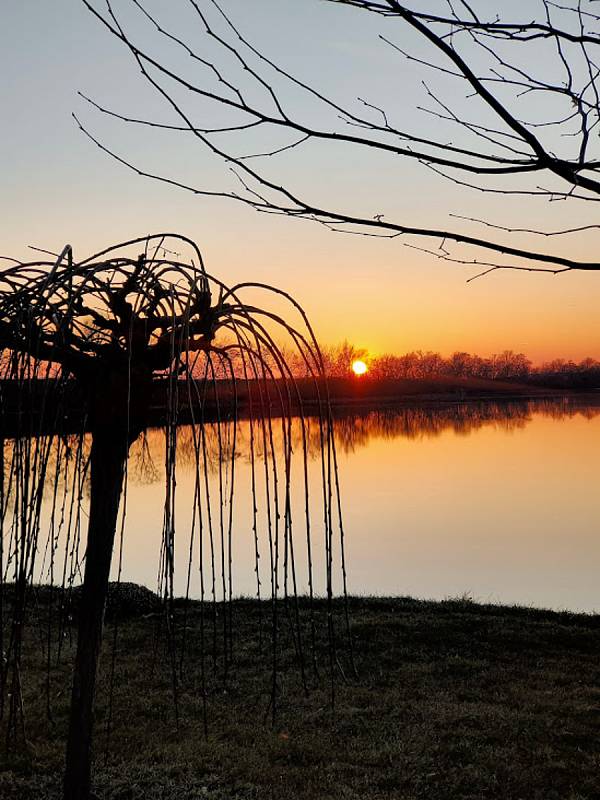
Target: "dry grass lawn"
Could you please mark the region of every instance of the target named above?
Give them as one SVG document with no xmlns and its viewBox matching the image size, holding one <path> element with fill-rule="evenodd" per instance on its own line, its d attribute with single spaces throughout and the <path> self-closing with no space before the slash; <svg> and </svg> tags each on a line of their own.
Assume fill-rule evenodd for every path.
<svg viewBox="0 0 600 800">
<path fill-rule="evenodd" d="M 600 797 L 600 617 L 478 605 L 468 602 L 429 603 L 405 599 L 355 599 L 350 601 L 358 677 L 352 675 L 340 619 L 336 622 L 340 637 L 339 660 L 347 680 L 336 668 L 334 713 L 329 704 L 328 658 L 321 605 L 317 646 L 320 677 L 318 684 L 307 656 L 308 697 L 304 692 L 285 616 L 281 608 L 281 669 L 278 679 L 278 710 L 274 726 L 269 713 L 270 680 L 269 605 L 261 608 L 265 624 L 262 654 L 258 646 L 258 604 L 240 599 L 233 606 L 233 664 L 224 683 L 222 659 L 205 658 L 209 736 L 204 736 L 199 604 L 187 610 L 187 643 L 179 692 L 179 727 L 175 720 L 169 653 L 162 636 L 156 636 L 158 616 L 132 613 L 119 615 L 111 746 L 107 759 L 104 752 L 112 631 L 108 623 L 98 699 L 95 793 L 106 800 L 265 798 L 277 800 L 392 800 L 589 800 Z M 52 724 L 46 718 L 46 675 L 37 634 L 32 633 L 26 648 L 25 693 L 28 751 L 0 756 L 0 798 L 7 800 L 59 797 L 69 691 L 69 658 L 51 672 Z M 207 650 L 212 648 L 212 619 L 205 615 Z M 184 610 L 179 606 L 176 615 L 180 631 Z M 219 640 L 223 618 L 217 619 Z"/>
</svg>

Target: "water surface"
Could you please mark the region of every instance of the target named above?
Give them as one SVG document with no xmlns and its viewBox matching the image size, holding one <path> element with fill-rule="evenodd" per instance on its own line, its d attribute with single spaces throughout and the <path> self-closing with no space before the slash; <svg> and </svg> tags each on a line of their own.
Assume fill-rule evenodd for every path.
<svg viewBox="0 0 600 800">
<path fill-rule="evenodd" d="M 408 595 L 425 598 L 470 597 L 480 601 L 600 612 L 598 569 L 600 562 L 600 495 L 598 491 L 600 443 L 600 406 L 574 401 L 538 401 L 513 403 L 470 403 L 379 411 L 343 416 L 336 420 L 339 469 L 344 515 L 349 591 L 355 594 Z M 150 431 L 146 450 L 136 447 L 130 463 L 122 578 L 156 587 L 163 511 L 164 443 L 160 431 Z M 249 422 L 239 422 L 235 475 L 237 504 L 232 517 L 232 573 L 234 594 L 255 595 L 255 548 L 251 520 L 249 445 Z M 186 592 L 191 521 L 190 502 L 197 473 L 189 428 L 180 430 L 177 472 L 177 534 L 175 580 L 177 594 Z M 314 446 L 309 453 L 308 479 L 313 493 L 312 532 L 316 592 L 324 592 L 324 549 L 318 509 L 320 463 Z M 298 591 L 306 591 L 304 532 L 296 525 L 295 549 Z M 296 520 L 303 520 L 302 469 L 293 465 L 291 498 Z M 268 594 L 268 543 L 264 520 L 259 526 L 263 591 Z M 201 590 L 198 569 L 199 550 L 193 550 L 189 592 L 197 598 Z M 216 492 L 215 449 L 209 480 Z M 216 533 L 215 556 L 218 568 L 221 553 Z M 338 567 L 334 576 L 336 591 L 342 586 Z M 300 459 L 297 427 L 294 461 Z M 310 436 L 315 443 L 319 428 L 313 423 Z M 202 557 L 210 558 L 206 545 Z M 225 490 L 225 520 L 228 512 Z"/>
</svg>

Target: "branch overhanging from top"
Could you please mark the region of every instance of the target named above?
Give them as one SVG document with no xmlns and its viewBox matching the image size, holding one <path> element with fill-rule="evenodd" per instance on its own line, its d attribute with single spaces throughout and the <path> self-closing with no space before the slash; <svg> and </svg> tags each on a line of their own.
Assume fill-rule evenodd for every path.
<svg viewBox="0 0 600 800">
<path fill-rule="evenodd" d="M 597 142 L 600 123 L 600 18 L 592 3 L 558 3 L 540 0 L 528 21 L 504 19 L 501 12 L 492 19 L 479 12 L 474 2 L 435 3 L 444 13 L 409 6 L 395 0 L 326 0 L 380 16 L 386 26 L 379 43 L 406 61 L 465 88 L 467 110 L 472 108 L 473 119 L 423 82 L 430 105 L 422 110 L 439 122 L 455 126 L 463 137 L 458 142 L 397 127 L 390 111 L 362 97 L 351 107 L 281 66 L 246 38 L 218 0 L 180 0 L 202 29 L 201 42 L 173 31 L 173 21 L 160 19 L 140 0 L 131 0 L 140 17 L 165 44 L 187 55 L 200 71 L 182 70 L 125 27 L 115 3 L 81 0 L 93 16 L 127 48 L 144 80 L 174 117 L 174 123 L 119 112 L 81 94 L 97 112 L 130 125 L 186 135 L 227 166 L 234 180 L 233 188 L 208 188 L 139 165 L 107 145 L 76 116 L 78 126 L 101 150 L 138 174 L 202 195 L 234 199 L 262 212 L 312 220 L 338 231 L 381 237 L 417 237 L 441 241 L 436 257 L 488 268 L 552 272 L 600 269 L 600 264 L 513 243 L 518 229 L 490 220 L 481 235 L 442 225 L 421 226 L 371 210 L 338 208 L 315 197 L 316 190 L 295 190 L 291 180 L 276 179 L 278 159 L 316 143 L 382 154 L 401 165 L 412 161 L 463 190 L 495 195 L 597 202 L 600 198 L 600 149 Z M 535 119 L 523 120 L 518 104 L 534 95 L 550 105 L 551 113 L 542 108 Z M 523 51 L 536 42 L 551 49 L 544 64 L 522 64 Z M 323 125 L 308 121 L 293 97 L 300 93 L 321 111 Z M 214 122 L 198 125 L 195 101 L 215 109 Z M 474 248 L 474 256 L 448 253 L 448 243 Z M 397 40 L 408 36 L 421 49 L 416 55 Z M 267 146 L 249 148 L 262 131 Z M 482 251 L 496 254 L 494 263 L 479 255 Z M 489 236 L 494 227 L 505 234 L 504 239 Z M 468 219 L 475 225 L 475 215 L 453 214 Z M 219 114 L 231 120 L 217 125 Z"/>
</svg>

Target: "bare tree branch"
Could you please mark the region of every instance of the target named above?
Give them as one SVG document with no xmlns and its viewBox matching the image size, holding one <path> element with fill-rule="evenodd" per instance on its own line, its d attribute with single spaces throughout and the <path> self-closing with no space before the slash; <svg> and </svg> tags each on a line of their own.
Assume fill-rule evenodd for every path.
<svg viewBox="0 0 600 800">
<path fill-rule="evenodd" d="M 133 0 L 134 7 L 155 32 L 202 67 L 203 72 L 186 75 L 165 56 L 138 42 L 138 34 L 123 27 L 116 2 L 81 0 L 98 21 L 128 49 L 142 77 L 177 121 L 164 122 L 120 112 L 82 95 L 95 112 L 121 122 L 192 137 L 212 156 L 226 165 L 239 188 L 197 186 L 144 168 L 104 143 L 77 119 L 80 128 L 101 150 L 135 172 L 200 195 L 234 199 L 260 211 L 315 221 L 335 230 L 366 235 L 427 237 L 502 254 L 530 264 L 526 269 L 549 265 L 559 271 L 600 269 L 600 262 L 579 260 L 556 253 L 530 249 L 438 225 L 421 226 L 380 213 L 325 204 L 295 189 L 291 181 L 276 181 L 265 164 L 316 143 L 324 147 L 349 147 L 386 156 L 396 164 L 415 163 L 462 189 L 503 196 L 598 201 L 600 196 L 598 129 L 600 125 L 600 32 L 600 18 L 590 1 L 562 4 L 539 0 L 526 21 L 503 18 L 502 12 L 492 19 L 472 2 L 455 7 L 431 0 L 432 9 L 414 8 L 398 0 L 326 0 L 355 12 L 367 12 L 381 19 L 380 41 L 403 58 L 445 80 L 458 81 L 468 92 L 459 105 L 423 82 L 424 92 L 435 108 L 418 107 L 444 124 L 455 125 L 461 136 L 458 143 L 434 134 L 396 128 L 391 110 L 365 97 L 357 98 L 358 108 L 351 107 L 291 72 L 249 42 L 218 0 L 179 0 L 198 19 L 213 55 L 196 39 L 173 32 L 168 13 L 162 19 L 148 10 L 143 0 Z M 233 121 L 219 125 L 194 122 L 197 99 L 231 115 Z M 323 126 L 307 121 L 294 98 L 300 92 L 322 111 Z M 535 76 L 527 53 L 533 41 L 544 47 L 547 60 Z M 492 220 L 487 227 L 507 235 L 533 233 L 527 226 L 514 227 Z M 263 135 L 264 146 L 247 147 L 247 132 Z M 534 92 L 545 102 L 520 111 L 523 102 Z M 399 32 L 420 50 L 415 54 L 397 40 Z M 454 213 L 450 217 L 479 222 L 474 214 Z M 594 224 L 570 227 L 570 232 L 592 231 Z M 448 256 L 448 260 L 465 263 L 462 255 Z M 467 120 L 464 104 L 474 110 Z"/>
</svg>

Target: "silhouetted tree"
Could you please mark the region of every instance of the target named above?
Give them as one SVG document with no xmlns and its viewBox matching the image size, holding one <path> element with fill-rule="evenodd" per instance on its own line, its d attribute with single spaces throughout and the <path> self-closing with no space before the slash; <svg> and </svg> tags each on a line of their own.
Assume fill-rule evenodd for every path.
<svg viewBox="0 0 600 800">
<path fill-rule="evenodd" d="M 368 352 L 363 348 L 358 348 L 346 340 L 337 345 L 321 347 L 325 372 L 330 377 L 347 377 L 352 375 L 352 365 L 354 361 L 366 358 Z"/>
<path fill-rule="evenodd" d="M 148 424 L 157 386 L 162 393 L 166 460 L 165 509 L 163 521 L 161 587 L 167 606 L 167 629 L 173 628 L 173 603 L 177 423 L 182 405 L 191 413 L 196 484 L 190 503 L 202 538 L 202 518 L 208 504 L 210 539 L 213 548 L 208 479 L 201 476 L 207 468 L 205 405 L 210 401 L 217 410 L 217 422 L 222 585 L 223 601 L 232 600 L 232 514 L 223 510 L 233 505 L 236 450 L 236 388 L 241 364 L 242 383 L 252 387 L 257 441 L 251 440 L 253 531 L 258 536 L 255 460 L 264 461 L 271 569 L 269 581 L 273 603 L 273 679 L 271 705 L 275 702 L 277 603 L 282 580 L 285 594 L 296 594 L 290 491 L 291 429 L 294 389 L 291 372 L 272 333 L 286 335 L 312 377 L 324 377 L 323 360 L 303 310 L 287 294 L 262 284 L 243 283 L 230 289 L 206 272 L 197 246 L 185 237 L 163 234 L 125 242 L 77 262 L 69 245 L 54 259 L 12 263 L 0 271 L 0 582 L 0 711 L 6 716 L 9 741 L 24 720 L 21 685 L 21 652 L 27 602 L 42 554 L 49 571 L 41 576 L 54 585 L 56 551 L 63 549 L 62 581 L 71 584 L 81 576 L 78 549 L 83 523 L 81 516 L 89 474 L 89 511 L 67 750 L 64 792 L 65 800 L 87 800 L 90 792 L 94 696 L 110 568 L 129 450 Z M 332 502 L 336 503 L 340 521 L 331 422 L 324 399 L 319 412 L 319 448 L 321 452 L 328 598 L 332 600 Z M 296 328 L 273 311 L 242 300 L 248 290 L 287 299 L 299 322 Z M 233 401 L 227 436 L 222 435 L 218 401 L 222 382 Z M 9 575 L 13 578 L 12 627 L 5 637 L 2 600 Z M 279 413 L 282 428 L 279 454 L 273 443 L 272 413 Z M 307 459 L 307 432 L 301 415 L 300 450 Z M 305 522 L 309 536 L 308 476 L 305 469 Z M 259 550 L 256 538 L 257 594 L 260 600 Z M 44 497 L 50 503 L 50 522 L 43 523 Z M 313 589 L 310 548 L 307 544 L 310 597 Z M 60 516 L 70 492 L 72 513 Z M 172 248 L 191 250 L 188 262 Z M 206 567 L 199 557 L 202 586 Z M 78 407 L 82 418 L 68 421 Z"/>
<path fill-rule="evenodd" d="M 461 378 L 480 378 L 493 380 L 530 381 L 540 384 L 545 382 L 556 383 L 557 378 L 565 388 L 569 386 L 593 387 L 600 382 L 600 362 L 590 357 L 584 359 L 577 363 L 558 358 L 535 367 L 526 355 L 508 350 L 486 357 L 462 351 L 455 352 L 446 358 L 435 352 L 414 351 L 400 355 L 387 353 L 379 355 L 370 355 L 364 350 L 359 350 L 346 341 L 341 344 L 323 348 L 325 365 L 330 375 L 343 376 L 350 373 L 350 366 L 354 357 L 367 359 L 369 368 L 366 379 L 378 380 L 393 379 L 420 379 L 450 376 Z M 289 362 L 297 375 L 305 375 L 304 368 L 289 353 Z"/>
</svg>

